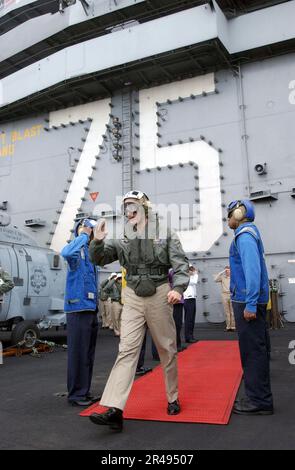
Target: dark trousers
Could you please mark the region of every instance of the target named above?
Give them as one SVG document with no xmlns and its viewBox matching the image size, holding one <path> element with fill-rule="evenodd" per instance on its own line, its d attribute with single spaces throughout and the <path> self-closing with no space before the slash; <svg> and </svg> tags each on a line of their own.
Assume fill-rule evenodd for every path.
<svg viewBox="0 0 295 470">
<path fill-rule="evenodd" d="M 181 332 L 183 320 L 183 305 L 182 303 L 178 303 L 173 306 L 173 315 L 176 328 L 176 334 L 177 344 L 177 348 L 180 348 L 181 346 Z"/>
<path fill-rule="evenodd" d="M 145 356 L 146 346 L 147 334 L 147 330 L 146 332 L 143 341 L 141 349 L 137 366 L 137 369 L 139 369 L 143 367 L 144 366 Z"/>
<path fill-rule="evenodd" d="M 237 332 L 238 332 L 241 360 L 244 373 L 244 380 L 246 396 L 250 399 L 251 403 L 263 409 L 271 409 L 273 406 L 273 400 L 270 382 L 270 373 L 269 358 L 270 342 L 266 319 L 266 305 L 257 305 L 257 319 L 249 322 L 244 319 L 244 314 L 245 304 L 233 302 L 232 304 L 235 316 Z"/>
<path fill-rule="evenodd" d="M 192 339 L 193 339 L 194 334 L 194 330 L 196 313 L 196 301 L 195 297 L 190 299 L 185 299 L 184 302 L 185 321 L 184 319 L 185 326 L 185 340 L 188 341 Z"/>
<path fill-rule="evenodd" d="M 160 361 L 160 359 L 157 349 L 153 340 L 152 339 L 151 344 L 152 356 L 154 360 Z"/>
<path fill-rule="evenodd" d="M 68 400 L 70 401 L 83 399 L 88 395 L 90 390 L 92 377 L 98 326 L 97 312 L 80 312 L 78 313 L 67 313 L 67 335 L 68 357 L 68 372 L 67 376 L 68 394 Z"/>
<path fill-rule="evenodd" d="M 146 347 L 147 337 L 147 332 L 146 332 L 143 340 L 142 347 L 140 353 L 138 362 L 137 367 L 137 369 L 139 369 L 144 366 L 145 358 Z M 151 342 L 152 357 L 157 360 L 160 360 L 158 353 L 158 352 L 154 343 L 152 339 Z"/>
</svg>

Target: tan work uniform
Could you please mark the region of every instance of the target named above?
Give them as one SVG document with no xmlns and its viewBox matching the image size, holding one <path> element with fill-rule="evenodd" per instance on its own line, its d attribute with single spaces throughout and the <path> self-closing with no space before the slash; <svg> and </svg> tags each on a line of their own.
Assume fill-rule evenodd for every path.
<svg viewBox="0 0 295 470">
<path fill-rule="evenodd" d="M 121 315 L 123 306 L 121 300 L 121 295 L 122 285 L 116 279 L 111 279 L 105 287 L 106 292 L 108 292 L 111 303 L 111 317 L 115 336 L 120 336 Z"/>
<path fill-rule="evenodd" d="M 126 238 L 101 242 L 94 240 L 90 243 L 90 258 L 93 263 L 103 266 L 119 259 L 121 266 L 125 268 L 127 285 L 124 289 L 124 304 L 121 319 L 121 333 L 118 355 L 108 380 L 100 403 L 107 407 L 115 407 L 123 410 L 129 395 L 133 382 L 140 352 L 147 325 L 158 351 L 164 373 L 167 398 L 170 403 L 176 400 L 178 396 L 178 384 L 176 334 L 172 305 L 168 304 L 167 295 L 170 289 L 168 282 L 168 271 L 171 266 L 174 271 L 174 289 L 182 294 L 189 282 L 189 266 L 178 237 L 170 231 L 166 239 L 148 238 L 140 237 L 130 240 Z M 141 282 L 147 278 L 151 279 L 155 287 L 155 292 L 151 295 L 143 297 L 142 292 L 138 290 Z"/>
<path fill-rule="evenodd" d="M 109 328 L 112 322 L 111 319 L 111 306 L 109 297 L 105 289 L 105 288 L 109 281 L 108 278 L 101 283 L 100 288 L 100 299 L 99 310 L 101 317 L 102 323 L 102 327 L 105 328 Z"/>
<path fill-rule="evenodd" d="M 234 314 L 233 310 L 230 295 L 230 278 L 225 275 L 224 271 L 222 271 L 222 272 L 216 275 L 214 279 L 215 279 L 215 282 L 221 283 L 222 291 L 222 301 L 224 309 L 225 314 L 226 326 L 227 329 L 236 329 L 235 322 Z"/>
</svg>

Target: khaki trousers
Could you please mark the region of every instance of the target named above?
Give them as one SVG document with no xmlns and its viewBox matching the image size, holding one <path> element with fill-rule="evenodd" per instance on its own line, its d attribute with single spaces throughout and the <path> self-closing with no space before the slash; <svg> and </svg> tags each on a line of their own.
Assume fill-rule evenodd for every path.
<svg viewBox="0 0 295 470">
<path fill-rule="evenodd" d="M 107 310 L 107 301 L 104 301 L 100 300 L 99 306 L 99 310 L 101 317 L 102 322 L 102 326 L 103 328 L 108 327 Z"/>
<path fill-rule="evenodd" d="M 222 301 L 224 309 L 225 314 L 226 326 L 227 329 L 234 329 L 236 328 L 234 314 L 230 297 L 230 295 L 226 294 L 222 294 Z"/>
<path fill-rule="evenodd" d="M 114 329 L 114 333 L 119 336 L 120 334 L 122 308 L 123 308 L 122 304 L 119 303 L 121 302 L 116 301 L 112 301 L 111 307 L 112 317 L 112 321 Z"/>
<path fill-rule="evenodd" d="M 110 298 L 108 298 L 105 305 L 106 305 L 107 323 L 107 327 L 110 327 L 108 328 L 113 329 L 112 312 L 112 303 Z"/>
<path fill-rule="evenodd" d="M 127 401 L 133 382 L 140 352 L 147 325 L 158 351 L 164 374 L 167 398 L 169 403 L 176 400 L 178 396 L 177 348 L 176 347 L 176 332 L 172 306 L 167 303 L 167 295 L 170 290 L 169 284 L 164 284 L 157 288 L 156 292 L 153 296 L 144 298 L 137 296 L 131 288 L 125 287 L 124 302 L 121 320 L 121 332 L 119 348 L 119 352 L 103 393 L 100 404 L 107 407 L 115 407 L 123 410 Z"/>
</svg>

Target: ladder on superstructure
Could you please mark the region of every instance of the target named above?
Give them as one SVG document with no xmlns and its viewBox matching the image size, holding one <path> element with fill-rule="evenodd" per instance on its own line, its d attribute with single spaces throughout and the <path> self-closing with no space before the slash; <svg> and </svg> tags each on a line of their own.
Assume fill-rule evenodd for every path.
<svg viewBox="0 0 295 470">
<path fill-rule="evenodd" d="M 122 95 L 122 161 L 122 187 L 123 195 L 133 189 L 133 157 L 132 134 L 132 90 L 125 90 Z"/>
</svg>

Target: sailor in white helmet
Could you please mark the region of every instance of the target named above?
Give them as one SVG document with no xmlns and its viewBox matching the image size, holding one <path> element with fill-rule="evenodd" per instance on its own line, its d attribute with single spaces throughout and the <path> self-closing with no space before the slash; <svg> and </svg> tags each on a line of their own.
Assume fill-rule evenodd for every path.
<svg viewBox="0 0 295 470">
<path fill-rule="evenodd" d="M 110 281 L 115 277 L 116 277 L 116 273 L 111 273 L 111 275 L 102 281 L 100 283 L 100 298 L 99 309 L 101 317 L 102 326 L 103 330 L 108 328 L 112 330 L 113 330 L 112 313 L 112 308 L 111 301 L 108 288 L 107 287 Z"/>
<path fill-rule="evenodd" d="M 120 328 L 122 308 L 122 301 L 121 297 L 122 293 L 122 273 L 113 273 L 109 279 L 109 280 L 105 287 L 105 290 L 110 300 L 111 321 L 113 328 L 115 336 L 120 337 Z"/>
</svg>

